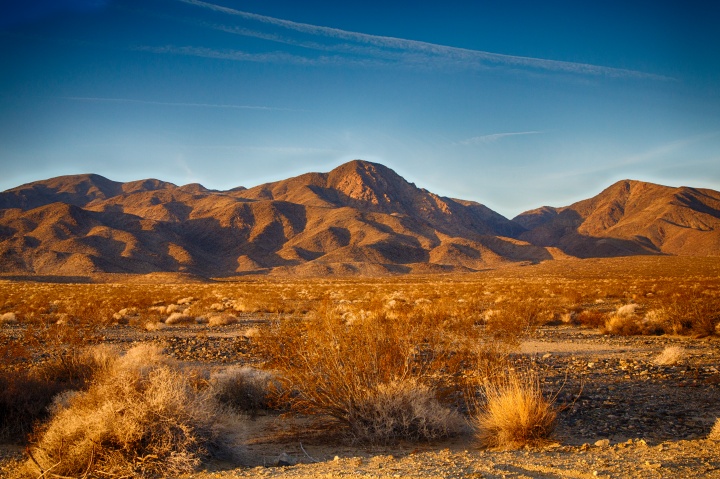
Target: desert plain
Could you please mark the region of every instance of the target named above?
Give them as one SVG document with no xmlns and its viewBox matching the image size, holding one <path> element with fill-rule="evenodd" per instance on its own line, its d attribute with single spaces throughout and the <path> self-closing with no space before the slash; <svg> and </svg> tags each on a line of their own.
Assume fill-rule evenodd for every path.
<svg viewBox="0 0 720 479">
<path fill-rule="evenodd" d="M 555 261 L 462 274 L 316 278 L 250 276 L 210 280 L 180 274 L 90 275 L 59 283 L 57 277 L 3 275 L 0 285 L 2 316 L 0 352 L 3 356 L 3 475 L 12 476 L 37 459 L 51 415 L 46 407 L 23 419 L 9 396 L 15 380 L 46 377 L 32 372 L 50 368 L 57 379 L 85 351 L 105 344 L 121 355 L 139 345 L 152 345 L 183 374 L 209 384 L 227 372 L 242 369 L 267 372 L 273 386 L 249 402 L 235 401 L 232 427 L 223 429 L 231 454 L 200 454 L 201 460 L 177 477 L 485 477 L 489 478 L 634 477 L 720 477 L 720 343 L 716 330 L 720 320 L 720 259 L 711 257 L 638 256 L 634 257 Z M 429 362 L 416 352 L 402 360 L 423 364 L 421 369 L 409 368 L 402 376 L 431 389 L 440 406 L 461 422 L 422 434 L 412 427 L 378 436 L 345 422 L 291 380 L 329 373 L 330 369 L 294 374 L 298 358 L 336 357 L 346 364 L 392 367 L 394 352 L 368 350 L 384 343 L 359 336 L 353 339 L 365 348 L 364 357 L 336 336 L 338 347 L 292 356 L 294 344 L 293 331 L 312 336 L 320 347 L 328 337 L 301 324 L 319 327 L 318 317 L 348 331 L 372 332 L 403 345 L 419 331 L 429 346 L 439 340 L 448 355 L 428 346 Z M 483 407 L 483 384 L 508 371 L 531 372 L 556 415 L 555 425 L 542 438 L 521 443 L 489 445 L 480 441 L 475 417 Z M 474 356 L 462 356 L 461 335 L 484 344 Z M 50 385 L 61 392 L 72 387 L 88 390 L 94 379 Z M 50 462 L 34 470 L 45 477 L 54 477 Z M 383 318 L 385 331 L 360 329 Z M 343 378 L 341 368 L 330 382 L 311 385 L 317 389 Z M 374 354 L 391 359 L 381 364 L 367 358 Z M 87 478 L 104 476 L 88 467 Z M 393 327 L 416 324 L 422 331 Z M 357 371 L 359 376 L 379 373 L 370 369 Z M 315 408 L 297 399 L 309 397 Z M 288 354 L 280 361 L 270 356 Z"/>
</svg>

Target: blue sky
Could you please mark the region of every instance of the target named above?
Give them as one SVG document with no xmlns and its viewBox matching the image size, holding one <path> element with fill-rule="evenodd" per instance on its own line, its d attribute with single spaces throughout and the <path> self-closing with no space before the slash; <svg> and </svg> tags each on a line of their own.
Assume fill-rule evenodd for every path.
<svg viewBox="0 0 720 479">
<path fill-rule="evenodd" d="M 714 2 L 610 1 L 597 2 L 451 1 L 444 2 L 216 0 L 20 0 L 0 3 L 0 190 L 52 176 L 93 172 L 121 182 L 152 177 L 180 184 L 199 182 L 212 189 L 251 186 L 311 171 L 325 171 L 354 158 L 383 163 L 414 183 L 438 194 L 478 201 L 509 217 L 541 205 L 563 206 L 593 195 L 616 180 L 630 178 L 676 186 L 684 185 L 720 189 L 720 6 Z"/>
</svg>

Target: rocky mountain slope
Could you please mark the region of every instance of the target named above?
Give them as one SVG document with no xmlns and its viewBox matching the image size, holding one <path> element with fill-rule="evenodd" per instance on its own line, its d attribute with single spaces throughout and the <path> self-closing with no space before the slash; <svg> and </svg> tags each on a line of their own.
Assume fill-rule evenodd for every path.
<svg viewBox="0 0 720 479">
<path fill-rule="evenodd" d="M 84 275 L 92 273 L 134 273 L 179 272 L 213 276 L 259 273 L 309 275 L 473 271 L 509 264 L 573 257 L 604 257 L 641 254 L 720 255 L 720 193 L 712 190 L 668 187 L 629 180 L 618 182 L 594 197 L 563 208 L 544 207 L 523 213 L 511 221 L 479 203 L 442 197 L 415 186 L 384 165 L 355 160 L 326 173 L 311 173 L 247 189 L 240 187 L 225 191 L 209 190 L 198 184 L 180 186 L 153 179 L 122 183 L 91 174 L 59 177 L 31 183 L 0 193 L 0 272 L 64 275 Z"/>
<path fill-rule="evenodd" d="M 212 191 L 196 184 L 180 186 L 152 179 L 119 184 L 98 175 L 65 176 L 32 183 L 0 193 L 0 271 L 71 275 L 105 272 L 149 273 L 159 271 L 177 271 L 213 276 L 268 272 L 306 275 L 454 271 L 473 271 L 511 262 L 535 262 L 552 258 L 551 250 L 516 239 L 525 228 L 478 203 L 440 197 L 409 183 L 386 166 L 355 160 L 326 173 L 312 173 L 247 189 L 239 187 L 228 191 Z"/>
<path fill-rule="evenodd" d="M 663 254 L 699 256 L 720 255 L 720 191 L 683 187 L 675 188 L 637 181 L 623 180 L 612 185 L 596 196 L 562 208 L 543 207 L 523 213 L 512 220 L 528 229 L 518 237 L 539 246 L 556 247 L 566 254 L 582 258 L 620 256 L 643 254 Z"/>
</svg>

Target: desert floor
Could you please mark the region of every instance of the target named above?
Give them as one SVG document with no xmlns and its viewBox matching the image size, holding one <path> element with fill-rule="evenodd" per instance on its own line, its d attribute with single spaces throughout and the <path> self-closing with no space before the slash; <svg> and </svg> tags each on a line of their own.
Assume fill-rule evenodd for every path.
<svg viewBox="0 0 720 479">
<path fill-rule="evenodd" d="M 666 336 L 641 336 L 623 337 L 602 335 L 597 330 L 562 325 L 542 327 L 530 340 L 523 343 L 513 360 L 519 365 L 532 364 L 533 368 L 543 372 L 544 388 L 555 395 L 560 414 L 553 442 L 544 447 L 507 451 L 483 450 L 476 445 L 471 434 L 433 443 L 403 443 L 390 446 L 358 446 L 341 437 L 328 436 L 321 423 L 269 413 L 246 419 L 236 438 L 242 449 L 241 459 L 233 463 L 212 462 L 191 477 L 196 479 L 247 477 L 373 477 L 581 478 L 600 477 L 677 478 L 720 477 L 720 442 L 705 439 L 720 414 L 720 339 Z M 236 340 L 253 320 L 249 319 L 242 323 L 199 335 L 189 326 L 169 327 L 161 331 L 145 332 L 116 326 L 105 329 L 105 341 L 127 346 L 137 342 L 151 341 L 162 345 L 173 355 L 184 361 L 223 364 L 228 356 L 243 357 Z M 656 366 L 652 360 L 667 346 L 682 346 L 686 354 L 676 365 Z M 22 452 L 17 446 L 7 446 L 2 449 L 6 467 L 13 467 L 8 458 L 18 458 Z M 277 467 L 279 457 L 291 465 Z"/>
</svg>

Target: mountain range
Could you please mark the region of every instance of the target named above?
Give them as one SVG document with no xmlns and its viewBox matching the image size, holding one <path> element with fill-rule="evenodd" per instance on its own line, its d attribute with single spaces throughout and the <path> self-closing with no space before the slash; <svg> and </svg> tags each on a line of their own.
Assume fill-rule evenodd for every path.
<svg viewBox="0 0 720 479">
<path fill-rule="evenodd" d="M 311 173 L 250 188 L 240 187 L 225 191 L 210 190 L 197 183 L 181 186 L 153 179 L 121 183 L 93 174 L 64 176 L 26 184 L 0 193 L 0 273 L 62 274 L 183 272 L 209 277 L 272 273 L 304 276 L 354 274 L 422 273 L 471 271 L 557 259 L 643 255 L 720 255 L 720 192 L 686 187 L 675 188 L 630 180 L 617 182 L 596 196 L 565 207 L 542 207 L 508 219 L 479 203 L 439 196 L 408 182 L 384 165 L 356 160 L 324 173 Z"/>
</svg>

